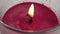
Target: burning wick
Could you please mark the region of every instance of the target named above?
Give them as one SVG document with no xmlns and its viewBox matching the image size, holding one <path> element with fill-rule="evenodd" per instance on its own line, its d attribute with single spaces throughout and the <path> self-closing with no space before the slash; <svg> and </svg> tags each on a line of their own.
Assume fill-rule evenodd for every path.
<svg viewBox="0 0 60 34">
<path fill-rule="evenodd" d="M 33 20 L 32 19 L 34 15 L 34 4 L 31 4 L 30 9 L 29 7 L 28 15 L 30 18 L 29 22 L 32 23 Z"/>
</svg>

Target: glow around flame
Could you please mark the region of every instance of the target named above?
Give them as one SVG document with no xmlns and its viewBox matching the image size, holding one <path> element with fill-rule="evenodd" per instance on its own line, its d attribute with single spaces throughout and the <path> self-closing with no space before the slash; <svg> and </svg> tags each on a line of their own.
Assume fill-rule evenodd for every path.
<svg viewBox="0 0 60 34">
<path fill-rule="evenodd" d="M 29 7 L 28 15 L 32 17 L 34 16 L 34 4 L 31 4 L 30 9 Z"/>
</svg>

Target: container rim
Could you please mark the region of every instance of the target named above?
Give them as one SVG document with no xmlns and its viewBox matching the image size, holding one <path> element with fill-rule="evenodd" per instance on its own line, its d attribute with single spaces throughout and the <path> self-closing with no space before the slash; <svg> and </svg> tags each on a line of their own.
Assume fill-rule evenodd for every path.
<svg viewBox="0 0 60 34">
<path fill-rule="evenodd" d="M 31 31 L 18 29 L 13 27 L 6 24 L 1 20 L 0 21 L 1 25 L 6 28 L 16 32 L 25 33 L 40 33 L 47 32 L 54 31 L 58 29 L 60 29 L 60 24 L 59 24 L 55 26 L 45 30 L 35 31 Z"/>
</svg>

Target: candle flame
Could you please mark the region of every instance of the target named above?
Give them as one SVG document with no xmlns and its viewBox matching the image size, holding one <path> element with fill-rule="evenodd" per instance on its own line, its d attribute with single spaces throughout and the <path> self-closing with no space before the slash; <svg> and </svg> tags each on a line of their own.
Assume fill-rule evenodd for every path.
<svg viewBox="0 0 60 34">
<path fill-rule="evenodd" d="M 30 9 L 29 7 L 28 15 L 31 17 L 35 16 L 34 15 L 34 4 L 31 4 Z"/>
</svg>

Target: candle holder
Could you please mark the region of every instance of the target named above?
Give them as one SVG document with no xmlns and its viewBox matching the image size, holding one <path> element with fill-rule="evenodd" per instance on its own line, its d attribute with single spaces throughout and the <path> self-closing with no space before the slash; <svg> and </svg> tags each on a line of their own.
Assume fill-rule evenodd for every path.
<svg viewBox="0 0 60 34">
<path fill-rule="evenodd" d="M 60 8 L 59 2 L 60 0 L 55 0 L 57 1 L 53 0 L 0 0 L 0 20 L 1 26 L 2 34 L 41 34 L 39 33 L 44 34 L 45 34 L 45 33 L 53 31 L 59 28 L 60 26 L 60 24 L 58 24 L 55 26 L 45 30 L 41 30 L 37 31 L 38 30 L 34 31 L 31 31 L 18 29 L 8 25 L 2 21 L 2 19 L 7 10 L 14 6 L 15 5 L 26 2 L 34 2 L 45 5 L 47 7 L 51 9 L 56 15 L 59 23 L 60 23 L 59 19 L 60 21 L 60 17 L 59 13 L 60 9 L 59 6 Z M 32 19 L 33 18 L 31 18 L 30 23 Z M 29 14 L 28 16 L 30 17 Z"/>
</svg>

